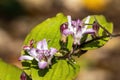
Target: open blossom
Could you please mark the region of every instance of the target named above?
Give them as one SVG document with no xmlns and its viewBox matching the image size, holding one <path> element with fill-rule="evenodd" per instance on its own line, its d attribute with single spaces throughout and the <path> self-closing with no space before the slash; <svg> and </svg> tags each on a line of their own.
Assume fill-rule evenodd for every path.
<svg viewBox="0 0 120 80">
<path fill-rule="evenodd" d="M 19 58 L 19 60 L 31 60 L 35 59 L 38 63 L 38 67 L 41 69 L 43 69 L 50 65 L 51 65 L 51 61 L 54 55 L 57 51 L 55 48 L 52 48 L 48 49 L 48 45 L 47 44 L 46 39 L 42 39 L 44 40 L 38 42 L 36 48 L 32 47 L 31 49 L 29 45 L 29 51 L 27 48 L 26 52 L 27 51 L 29 55 L 24 55 Z"/>
<path fill-rule="evenodd" d="M 80 41 L 84 34 L 91 34 L 95 33 L 95 30 L 92 28 L 88 28 L 88 26 L 87 25 L 83 26 L 82 23 L 82 21 L 78 20 L 80 19 L 73 21 L 71 20 L 71 16 L 67 16 L 68 19 L 68 23 L 66 23 L 62 24 L 60 28 L 62 35 L 66 36 L 71 35 L 73 36 L 74 40 L 74 44 L 76 44 L 80 45 Z M 89 15 L 86 19 L 85 24 L 88 24 L 90 19 L 90 17 Z"/>
</svg>

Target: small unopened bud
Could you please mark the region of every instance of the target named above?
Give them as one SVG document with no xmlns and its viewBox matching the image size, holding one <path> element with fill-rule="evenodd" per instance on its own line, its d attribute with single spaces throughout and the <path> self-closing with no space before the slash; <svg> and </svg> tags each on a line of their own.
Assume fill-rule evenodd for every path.
<svg viewBox="0 0 120 80">
<path fill-rule="evenodd" d="M 64 30 L 68 28 L 68 24 L 67 23 L 63 23 L 60 27 L 60 31 L 62 34 Z"/>
<path fill-rule="evenodd" d="M 64 33 L 64 29 L 65 31 L 68 27 L 68 24 L 66 23 L 62 24 L 60 27 L 60 31 L 62 35 L 60 36 L 62 36 L 61 39 L 62 42 L 66 43 L 67 36 L 68 35 Z"/>
<path fill-rule="evenodd" d="M 27 80 L 27 77 L 25 73 L 23 71 L 20 77 L 20 80 Z"/>
<path fill-rule="evenodd" d="M 98 24 L 95 20 L 93 24 L 93 28 L 97 33 L 99 29 L 99 28 Z"/>
<path fill-rule="evenodd" d="M 100 35 L 98 35 L 99 27 L 99 26 L 97 22 L 95 21 L 94 20 L 93 26 L 93 30 L 95 30 L 95 32 L 93 36 L 95 37 Z"/>
</svg>

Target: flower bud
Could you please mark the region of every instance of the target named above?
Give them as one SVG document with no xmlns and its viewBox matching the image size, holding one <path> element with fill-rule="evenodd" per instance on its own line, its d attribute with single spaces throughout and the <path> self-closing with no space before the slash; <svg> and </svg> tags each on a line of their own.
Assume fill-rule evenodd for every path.
<svg viewBox="0 0 120 80">
<path fill-rule="evenodd" d="M 26 75 L 23 71 L 20 77 L 20 80 L 27 80 L 27 79 Z"/>
</svg>

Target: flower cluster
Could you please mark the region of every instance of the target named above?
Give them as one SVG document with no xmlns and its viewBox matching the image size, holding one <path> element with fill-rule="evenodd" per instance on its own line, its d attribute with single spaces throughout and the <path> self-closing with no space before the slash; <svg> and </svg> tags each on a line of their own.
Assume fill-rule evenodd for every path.
<svg viewBox="0 0 120 80">
<path fill-rule="evenodd" d="M 39 41 L 36 45 L 36 49 L 34 46 L 34 40 L 31 40 L 29 44 L 30 45 L 25 45 L 23 48 L 23 50 L 27 52 L 28 54 L 23 55 L 18 59 L 21 60 L 33 60 L 33 59 L 37 61 L 38 63 L 38 67 L 41 69 L 46 69 L 44 68 L 49 67 L 50 64 L 51 66 L 51 61 L 54 55 L 57 51 L 55 48 L 52 48 L 48 49 L 48 45 L 47 44 L 46 39 L 41 40 L 43 41 Z M 71 16 L 67 16 L 68 20 L 68 22 L 64 23 L 60 26 L 60 30 L 62 35 L 62 37 L 69 37 L 67 36 L 72 35 L 73 39 L 74 40 L 73 45 L 79 45 L 81 44 L 81 40 L 84 36 L 86 34 L 91 34 L 92 36 L 96 35 L 99 29 L 99 27 L 95 21 L 92 25 L 93 26 L 92 28 L 88 28 L 88 25 L 85 24 L 89 24 L 90 18 L 90 16 L 87 17 L 84 23 L 80 20 L 79 19 L 77 20 L 71 20 Z"/>
<path fill-rule="evenodd" d="M 71 16 L 67 16 L 68 20 L 68 23 L 65 23 L 61 25 L 60 30 L 62 34 L 62 35 L 67 37 L 68 35 L 72 35 L 73 39 L 74 39 L 74 43 L 72 44 L 79 45 L 80 45 L 81 38 L 82 38 L 84 34 L 89 34 L 94 35 L 96 32 L 96 28 L 98 31 L 98 26 L 94 23 L 93 27 L 92 28 L 88 28 L 88 25 L 84 25 L 85 23 L 86 24 L 88 24 L 90 20 L 90 16 L 87 17 L 85 22 L 84 23 L 78 19 L 79 20 L 71 20 Z"/>
<path fill-rule="evenodd" d="M 34 41 L 32 40 L 31 40 L 29 45 L 28 46 L 24 46 L 23 48 L 26 52 L 27 50 L 27 53 L 30 55 L 23 55 L 18 59 L 21 60 L 31 60 L 35 59 L 38 63 L 38 67 L 41 69 L 44 69 L 50 65 L 51 65 L 51 61 L 54 55 L 57 51 L 55 48 L 52 48 L 48 49 L 48 45 L 47 44 L 46 39 L 42 39 L 44 40 L 38 42 L 36 46 L 36 48 L 34 48 L 33 43 L 34 45 Z"/>
</svg>

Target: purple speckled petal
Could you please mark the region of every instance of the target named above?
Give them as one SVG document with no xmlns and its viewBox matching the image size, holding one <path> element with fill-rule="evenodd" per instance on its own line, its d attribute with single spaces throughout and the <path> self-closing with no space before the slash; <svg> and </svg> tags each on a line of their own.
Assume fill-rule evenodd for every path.
<svg viewBox="0 0 120 80">
<path fill-rule="evenodd" d="M 26 55 L 19 57 L 19 60 L 33 60 L 33 57 Z"/>
<path fill-rule="evenodd" d="M 79 18 L 76 22 L 78 23 L 76 24 L 81 24 L 81 22 Z"/>
<path fill-rule="evenodd" d="M 82 25 L 82 21 L 81 23 L 80 19 L 76 20 L 77 25 L 76 26 L 76 27 L 80 27 Z"/>
<path fill-rule="evenodd" d="M 85 29 L 87 30 L 83 33 L 87 34 L 91 34 L 95 33 L 95 30 L 91 29 Z"/>
<path fill-rule="evenodd" d="M 43 59 L 43 54 L 40 53 L 40 55 L 39 53 L 36 60 L 39 61 Z"/>
<path fill-rule="evenodd" d="M 48 53 L 52 56 L 58 51 L 54 48 L 50 48 L 50 53 Z"/>
<path fill-rule="evenodd" d="M 47 39 L 43 39 L 43 40 L 38 42 L 37 45 L 37 49 L 42 50 L 48 50 L 48 46 L 46 40 Z"/>
<path fill-rule="evenodd" d="M 48 50 L 48 47 L 46 39 L 43 39 L 42 44 L 43 42 L 43 50 Z"/>
<path fill-rule="evenodd" d="M 40 61 L 42 62 L 38 62 L 38 67 L 41 69 L 45 69 L 46 68 L 48 63 L 45 61 Z"/>
<path fill-rule="evenodd" d="M 39 54 L 45 53 L 44 52 L 44 50 L 35 49 L 37 50 L 35 51 Z"/>
<path fill-rule="evenodd" d="M 73 34 L 73 32 L 68 29 L 67 29 L 63 31 L 63 33 L 66 37 L 67 36 L 71 34 Z"/>
<path fill-rule="evenodd" d="M 43 53 L 46 57 L 50 56 L 49 51 L 50 50 L 44 50 L 44 53 Z"/>
<path fill-rule="evenodd" d="M 29 54 L 33 57 L 36 57 L 37 55 L 36 49 L 34 48 L 31 49 Z"/>
<path fill-rule="evenodd" d="M 43 45 L 42 41 L 39 41 L 37 44 L 37 49 L 42 50 Z"/>
<path fill-rule="evenodd" d="M 75 27 L 77 26 L 77 22 L 76 21 L 72 21 L 72 26 Z"/>
</svg>

